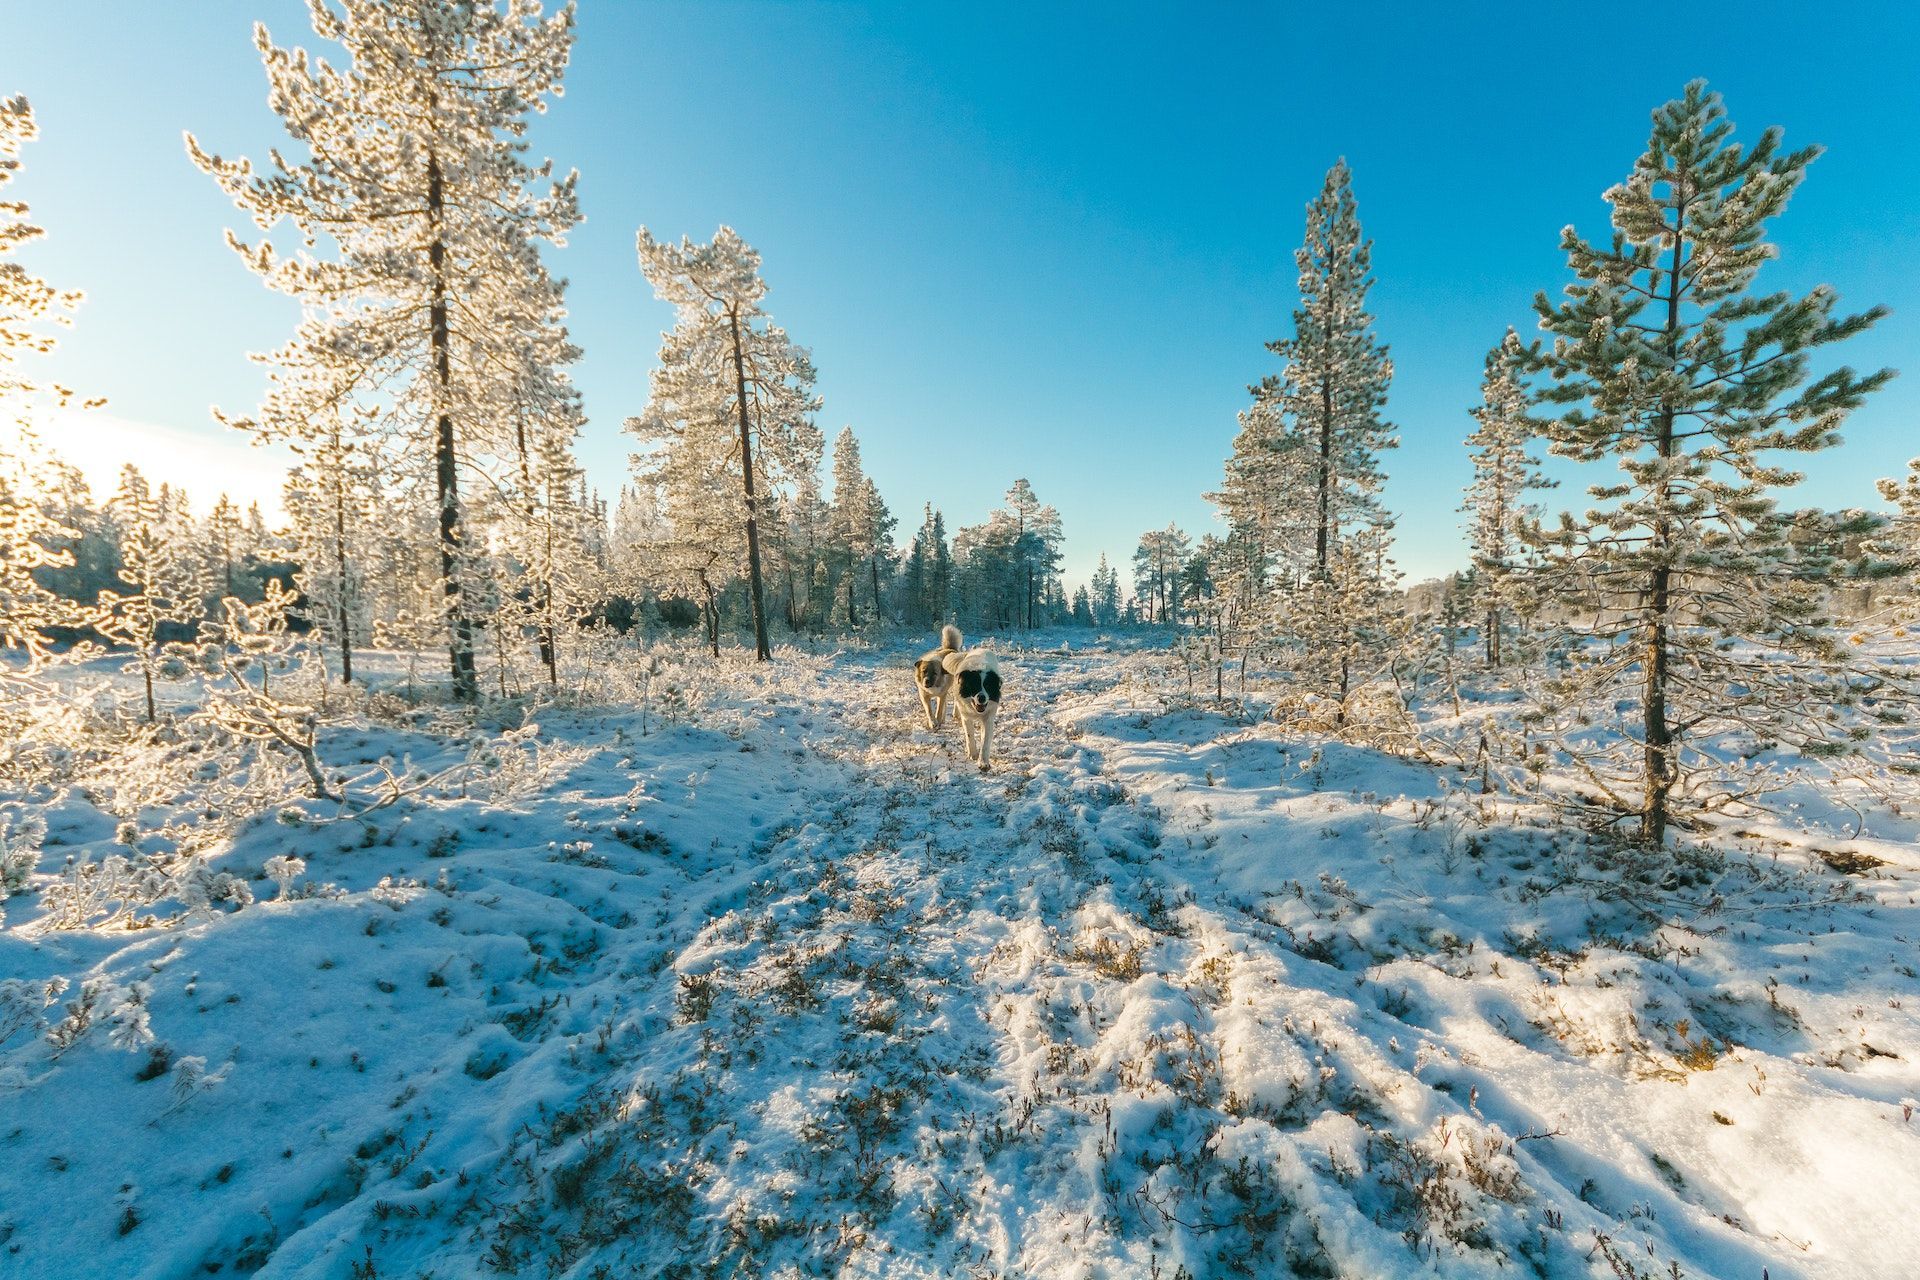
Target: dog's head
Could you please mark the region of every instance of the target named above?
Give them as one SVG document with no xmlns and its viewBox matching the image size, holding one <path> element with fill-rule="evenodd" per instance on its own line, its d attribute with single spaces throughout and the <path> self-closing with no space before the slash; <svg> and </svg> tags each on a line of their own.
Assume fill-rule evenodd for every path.
<svg viewBox="0 0 1920 1280">
<path fill-rule="evenodd" d="M 958 674 L 960 699 L 978 714 L 985 714 L 990 707 L 998 706 L 1001 696 L 1001 680 L 998 672 L 990 666 L 963 669 Z"/>
</svg>

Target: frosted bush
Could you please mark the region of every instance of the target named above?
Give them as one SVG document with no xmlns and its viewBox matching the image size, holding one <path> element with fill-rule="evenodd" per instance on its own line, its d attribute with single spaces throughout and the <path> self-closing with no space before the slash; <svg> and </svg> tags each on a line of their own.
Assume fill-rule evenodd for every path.
<svg viewBox="0 0 1920 1280">
<path fill-rule="evenodd" d="M 180 872 L 169 887 L 168 896 L 177 899 L 191 916 L 205 916 L 213 913 L 219 904 L 231 902 L 238 909 L 253 904 L 252 887 L 244 880 L 227 872 L 214 870 L 205 859 L 195 858 Z"/>
<path fill-rule="evenodd" d="M 69 986 L 65 978 L 58 976 L 44 980 L 0 979 L 0 1046 L 4 1046 L 12 1037 L 27 1029 L 39 1033 L 46 1028 L 45 1009 L 52 1006 Z"/>
<path fill-rule="evenodd" d="M 84 979 L 77 997 L 66 1005 L 63 1018 L 46 1030 L 45 1040 L 56 1056 L 76 1046 L 97 1024 L 106 1023 L 109 1043 L 115 1048 L 136 1053 L 154 1041 L 149 1007 L 150 987 L 141 981 L 123 987 L 102 976 Z M 39 986 L 47 1004 L 66 988 L 64 980 L 54 980 Z M 27 1003 L 31 1003 L 31 992 L 26 993 Z"/>
<path fill-rule="evenodd" d="M 44 913 L 39 926 L 45 929 L 75 929 L 122 922 L 137 907 L 153 904 L 164 894 L 171 880 L 153 858 L 131 858 L 116 854 L 100 860 L 70 857 L 60 877 L 42 890 L 41 899 Z"/>
<path fill-rule="evenodd" d="M 424 888 L 421 882 L 405 876 L 397 880 L 391 876 L 383 876 L 376 886 L 368 891 L 370 898 L 395 910 L 399 910 L 423 892 Z"/>
<path fill-rule="evenodd" d="M 113 1047 L 130 1052 L 137 1052 L 153 1041 L 149 1004 L 150 988 L 146 983 L 136 982 L 127 987 L 114 990 L 112 1002 L 107 1016 L 109 1024 L 108 1039 Z"/>
<path fill-rule="evenodd" d="M 277 900 L 284 900 L 289 897 L 293 881 L 306 872 L 306 864 L 304 860 L 294 855 L 280 855 L 268 860 L 263 867 L 265 873 L 278 885 Z"/>
<path fill-rule="evenodd" d="M 172 1102 L 164 1114 L 171 1114 L 183 1108 L 197 1096 L 215 1089 L 225 1081 L 231 1069 L 231 1062 L 216 1071 L 208 1072 L 205 1058 L 200 1056 L 186 1056 L 175 1061 L 170 1075 Z"/>
<path fill-rule="evenodd" d="M 11 816 L 0 816 L 0 901 L 25 890 L 40 862 L 42 841 L 45 833 L 45 822 L 35 817 L 25 818 L 16 823 Z"/>
<path fill-rule="evenodd" d="M 498 739 L 476 741 L 468 753 L 467 764 L 474 778 L 473 789 L 494 804 L 508 805 L 534 798 L 549 790 L 550 780 L 592 756 L 591 748 L 547 744 L 540 739 L 538 724 L 529 724 L 502 734 Z"/>
<path fill-rule="evenodd" d="M 56 1056 L 75 1046 L 92 1027 L 103 1006 L 115 997 L 116 991 L 106 979 L 97 977 L 84 980 L 75 999 L 66 1004 L 63 1018 L 48 1028 L 45 1039 Z"/>
</svg>

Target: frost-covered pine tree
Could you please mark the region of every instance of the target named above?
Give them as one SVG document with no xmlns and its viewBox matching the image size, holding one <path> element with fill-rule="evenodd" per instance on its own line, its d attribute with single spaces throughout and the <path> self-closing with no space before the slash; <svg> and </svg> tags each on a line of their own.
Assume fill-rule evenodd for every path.
<svg viewBox="0 0 1920 1280">
<path fill-rule="evenodd" d="M 31 432 L 24 430 L 12 449 L 0 450 L 0 654 L 22 654 L 25 663 L 0 661 L 0 683 L 28 681 L 51 656 L 54 630 L 87 626 L 96 618 L 93 611 L 47 586 L 42 580 L 47 570 L 74 566 L 74 554 L 66 545 L 80 533 L 62 521 L 42 488 L 49 458 Z"/>
<path fill-rule="evenodd" d="M 367 434 L 348 430 L 342 415 L 334 414 L 325 424 L 315 424 L 309 434 L 290 442 L 299 461 L 287 477 L 284 497 L 299 568 L 296 580 L 305 599 L 308 620 L 337 653 L 342 684 L 353 682 L 353 642 L 367 637 L 363 623 L 366 543 L 374 513 L 373 467 Z"/>
<path fill-rule="evenodd" d="M 795 477 L 792 493 L 782 505 L 783 533 L 781 537 L 788 627 L 796 633 L 812 624 L 816 618 L 831 613 L 827 566 L 830 549 L 832 515 L 830 506 L 821 494 L 816 474 L 803 473 Z"/>
<path fill-rule="evenodd" d="M 406 657 L 408 698 L 413 699 L 422 657 L 446 639 L 444 580 L 437 539 L 437 513 L 418 504 L 385 502 L 381 499 L 380 477 L 368 477 L 374 488 L 370 506 L 371 513 L 366 600 L 374 645 L 402 652 Z"/>
<path fill-rule="evenodd" d="M 49 353 L 57 343 L 55 329 L 69 327 L 83 296 L 77 291 L 59 290 L 9 258 L 21 247 L 44 236 L 44 229 L 28 221 L 29 209 L 25 202 L 0 198 L 0 401 L 21 404 L 41 396 L 63 405 L 74 397 L 69 388 L 35 379 L 17 363 L 21 355 Z M 0 193 L 22 170 L 21 152 L 38 135 L 35 117 L 28 99 L 18 95 L 0 99 Z"/>
<path fill-rule="evenodd" d="M 1857 575 L 1869 581 L 1889 579 L 1900 622 L 1910 622 L 1920 597 L 1920 517 L 1920 457 L 1910 461 L 1904 477 L 1879 479 L 1876 487 L 1881 497 L 1895 508 L 1892 514 L 1884 518 L 1862 548 L 1870 558 Z"/>
<path fill-rule="evenodd" d="M 1296 645 L 1288 660 L 1294 688 L 1316 700 L 1331 713 L 1320 718 L 1331 728 L 1344 731 L 1354 724 L 1355 697 L 1372 683 L 1388 675 L 1411 635 L 1398 593 L 1399 575 L 1389 555 L 1390 523 L 1381 519 L 1335 541 L 1327 574 L 1311 576 L 1284 596 L 1285 628 Z"/>
<path fill-rule="evenodd" d="M 1298 424 L 1287 417 L 1276 379 L 1250 388 L 1255 401 L 1238 415 L 1240 423 L 1219 491 L 1206 495 L 1226 523 L 1236 563 L 1229 588 L 1241 592 L 1240 607 L 1250 615 L 1270 612 L 1262 600 L 1271 590 L 1295 585 L 1316 570 L 1320 470 L 1316 452 Z"/>
<path fill-rule="evenodd" d="M 1492 349 L 1486 358 L 1481 405 L 1471 411 L 1478 427 L 1466 440 L 1475 471 L 1465 501 L 1473 569 L 1473 600 L 1482 625 L 1485 660 L 1489 668 L 1502 665 L 1504 632 L 1515 613 L 1528 611 L 1522 532 L 1524 522 L 1538 515 L 1527 494 L 1553 484 L 1539 473 L 1539 460 L 1528 454 L 1536 435 L 1528 410 L 1528 396 L 1518 364 L 1523 354 L 1518 336 L 1510 329 L 1501 344 Z"/>
<path fill-rule="evenodd" d="M 1376 339 L 1366 301 L 1371 285 L 1371 243 L 1362 236 L 1348 168 L 1343 159 L 1329 171 L 1321 194 L 1308 206 L 1305 241 L 1296 253 L 1301 299 L 1293 314 L 1293 336 L 1267 344 L 1283 362 L 1282 373 L 1262 380 L 1255 397 L 1288 426 L 1278 430 L 1271 421 L 1257 423 L 1247 451 L 1283 455 L 1280 472 L 1253 482 L 1281 486 L 1279 507 L 1292 506 L 1296 482 L 1309 484 L 1312 572 L 1324 578 L 1343 529 L 1371 522 L 1378 511 L 1377 494 L 1384 480 L 1378 455 L 1397 444 L 1394 428 L 1382 416 L 1393 371 L 1386 347 Z"/>
<path fill-rule="evenodd" d="M 463 569 L 472 559 L 461 473 L 479 471 L 483 489 L 503 482 L 517 418 L 572 396 L 558 370 L 576 356 L 562 325 L 562 286 L 540 262 L 540 243 L 559 244 L 579 219 L 573 174 L 554 181 L 552 164 L 525 159 L 528 119 L 559 93 L 575 30 L 572 4 L 544 16 L 537 0 L 342 0 L 308 6 L 315 34 L 345 52 L 340 64 L 274 44 L 263 24 L 254 33 L 269 79 L 269 102 L 305 158 L 272 153 L 266 171 L 209 154 L 188 134 L 188 152 L 263 232 L 289 221 L 302 237 L 302 251 L 284 255 L 267 239 L 247 246 L 229 232 L 229 241 L 270 287 L 300 299 L 307 310 L 290 343 L 262 360 L 271 366 L 269 393 L 254 417 L 228 420 L 267 438 L 310 439 L 350 404 L 384 409 L 374 421 L 391 442 L 384 455 L 413 491 L 392 494 L 434 511 L 445 628 L 455 697 L 478 697 L 472 613 L 463 599 Z"/>
<path fill-rule="evenodd" d="M 865 564 L 870 584 L 874 617 L 877 623 L 885 623 L 886 611 L 882 585 L 883 577 L 890 576 L 894 553 L 893 534 L 898 522 L 887 506 L 872 478 L 864 477 L 861 498 L 866 509 L 865 528 L 871 532 L 871 541 L 866 553 Z"/>
<path fill-rule="evenodd" d="M 1072 598 L 1070 616 L 1074 625 L 1089 628 L 1095 625 L 1092 605 L 1088 587 L 1084 583 L 1076 588 Z"/>
<path fill-rule="evenodd" d="M 646 416 L 628 420 L 627 429 L 652 446 L 634 457 L 637 493 L 650 518 L 630 531 L 629 572 L 650 590 L 662 596 L 681 596 L 699 603 L 703 629 L 713 656 L 719 656 L 721 592 L 746 569 L 744 516 L 738 481 L 731 472 L 729 459 L 733 438 L 723 399 L 715 396 L 713 406 L 695 417 L 686 396 L 675 401 L 674 418 L 661 417 L 667 405 L 656 392 Z"/>
<path fill-rule="evenodd" d="M 1058 573 L 1064 539 L 1063 525 L 1057 509 L 1040 502 L 1029 481 L 1020 477 L 1005 494 L 1006 509 L 1013 519 L 1015 538 L 1014 569 L 1021 591 L 1022 624 L 1030 630 L 1035 624 L 1035 608 L 1052 602 L 1058 590 Z"/>
<path fill-rule="evenodd" d="M 1091 578 L 1089 590 L 1091 606 L 1095 623 L 1101 626 L 1114 626 L 1119 622 L 1121 614 L 1121 594 L 1118 575 L 1103 551 L 1099 557 L 1096 568 Z"/>
<path fill-rule="evenodd" d="M 858 439 L 849 425 L 836 436 L 833 447 L 830 538 L 832 569 L 845 593 L 846 624 L 851 628 L 859 627 L 855 590 L 860 568 L 877 550 L 880 537 L 868 491 L 870 482 L 865 474 Z"/>
<path fill-rule="evenodd" d="M 590 610 L 597 585 L 597 566 L 590 550 L 594 514 L 579 503 L 580 470 L 572 454 L 573 430 L 549 426 L 532 436 L 522 478 L 522 493 L 509 547 L 517 571 L 510 598 L 535 632 L 538 651 L 550 685 L 557 687 L 560 643 L 580 624 Z"/>
<path fill-rule="evenodd" d="M 241 512 L 226 493 L 222 493 L 200 525 L 205 561 L 203 573 L 215 601 L 221 598 L 240 595 L 240 557 L 245 528 Z"/>
<path fill-rule="evenodd" d="M 27 677 L 50 656 L 50 631 L 87 625 L 92 610 L 52 590 L 43 582 L 47 570 L 71 567 L 75 563 L 70 544 L 81 532 L 60 518 L 46 486 L 52 462 L 26 424 L 28 406 L 40 399 L 63 405 L 73 396 L 69 389 L 35 379 L 17 363 L 23 355 L 48 353 L 56 343 L 54 329 L 68 326 L 82 295 L 57 289 L 9 258 L 18 248 L 44 235 L 44 230 L 28 221 L 29 208 L 22 202 L 0 198 L 0 401 L 20 419 L 23 431 L 12 449 L 0 450 L 0 650 L 24 654 L 24 665 L 0 662 L 0 682 Z M 22 148 L 38 134 L 33 113 L 26 97 L 0 98 L 0 193 L 20 173 Z"/>
<path fill-rule="evenodd" d="M 1135 595 L 1143 604 L 1146 621 L 1169 623 L 1177 621 L 1181 603 L 1181 573 L 1191 553 L 1191 537 L 1170 523 L 1165 529 L 1147 532 L 1141 536 L 1133 558 Z"/>
<path fill-rule="evenodd" d="M 907 619 L 910 623 L 931 627 L 943 623 L 951 616 L 954 569 L 942 514 L 929 503 L 923 507 L 923 522 L 915 534 L 902 570 L 902 588 Z"/>
<path fill-rule="evenodd" d="M 167 528 L 167 512 L 140 472 L 129 463 L 122 471 L 118 489 L 108 507 L 118 528 L 122 564 L 118 576 L 127 590 L 102 591 L 99 598 L 100 619 L 97 625 L 102 634 L 134 651 L 126 669 L 138 671 L 143 679 L 147 722 L 157 721 L 155 682 L 179 667 L 167 636 L 170 624 L 187 624 L 203 616 L 203 580 L 189 543 Z"/>
<path fill-rule="evenodd" d="M 818 469 L 822 438 L 811 417 L 820 405 L 812 391 L 815 375 L 810 355 L 769 319 L 761 305 L 767 289 L 760 275 L 761 256 L 725 225 L 708 244 L 658 242 L 644 226 L 637 234 L 640 267 L 660 298 L 676 306 L 676 326 L 664 336 L 659 365 L 651 375 L 649 410 L 627 426 L 656 452 L 683 450 L 707 470 L 729 476 L 742 532 L 758 661 L 769 659 L 759 522 L 761 494 Z M 692 468 L 674 468 L 688 483 L 687 499 L 705 501 L 720 492 Z M 731 521 L 714 518 L 705 522 L 717 530 Z M 728 550 L 715 557 L 718 564 L 731 556 Z"/>
<path fill-rule="evenodd" d="M 1774 493 L 1800 478 L 1773 456 L 1830 448 L 1846 415 L 1892 374 L 1835 369 L 1808 380 L 1811 353 L 1867 329 L 1883 312 L 1837 315 L 1835 292 L 1823 285 L 1802 297 L 1753 291 L 1757 275 L 1776 252 L 1765 236 L 1819 151 L 1782 151 L 1780 130 L 1769 129 L 1749 148 L 1735 141 L 1720 99 L 1698 81 L 1654 113 L 1650 142 L 1625 181 L 1606 192 L 1614 235 L 1596 246 L 1568 227 L 1561 238 L 1574 278 L 1557 302 L 1542 294 L 1535 304 L 1552 344 L 1537 352 L 1537 399 L 1553 413 L 1543 425 L 1553 453 L 1582 462 L 1614 462 L 1622 476 L 1589 489 L 1595 505 L 1536 536 L 1551 554 L 1542 579 L 1568 609 L 1584 613 L 1589 643 L 1553 693 L 1554 706 L 1575 717 L 1633 707 L 1620 738 L 1563 735 L 1559 745 L 1609 809 L 1637 819 L 1640 840 L 1658 847 L 1673 823 L 1750 799 L 1770 782 L 1742 745 L 1786 744 L 1814 755 L 1845 751 L 1857 693 L 1848 646 L 1821 615 L 1826 562 L 1796 552 L 1791 520 L 1775 509 Z"/>
</svg>

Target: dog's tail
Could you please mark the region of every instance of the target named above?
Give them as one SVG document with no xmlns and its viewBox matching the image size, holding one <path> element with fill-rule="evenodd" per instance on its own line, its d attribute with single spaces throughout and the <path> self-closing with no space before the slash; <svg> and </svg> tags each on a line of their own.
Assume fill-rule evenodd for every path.
<svg viewBox="0 0 1920 1280">
<path fill-rule="evenodd" d="M 944 626 L 941 635 L 941 648 L 958 651 L 964 649 L 964 640 L 960 630 L 956 625 L 949 624 Z"/>
</svg>

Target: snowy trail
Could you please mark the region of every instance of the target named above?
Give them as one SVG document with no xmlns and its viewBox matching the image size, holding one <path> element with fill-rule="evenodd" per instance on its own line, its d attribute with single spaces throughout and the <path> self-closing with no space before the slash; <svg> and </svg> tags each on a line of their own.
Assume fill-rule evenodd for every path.
<svg viewBox="0 0 1920 1280">
<path fill-rule="evenodd" d="M 235 1063 L 228 1084 L 171 1112 L 106 1048 L 75 1051 L 46 1073 L 67 1087 L 0 1094 L 14 1148 L 42 1164 L 28 1180 L 0 1178 L 1 1275 L 88 1275 L 38 1212 L 62 1187 L 132 1186 L 85 1213 L 117 1275 L 425 1276 L 430 1274 L 1159 1277 L 1233 1275 L 1894 1276 L 1919 1247 L 1894 1185 L 1871 1185 L 1856 1172 L 1920 1159 L 1900 1112 L 1920 1037 L 1901 999 L 1861 1026 L 1875 1053 L 1818 1070 L 1788 1058 L 1752 955 L 1828 948 L 1846 966 L 1869 959 L 1911 927 L 1910 882 L 1860 897 L 1852 944 L 1811 925 L 1661 949 L 1627 937 L 1556 957 L 1529 930 L 1597 932 L 1594 904 L 1526 894 L 1539 837 L 1448 826 L 1433 769 L 1160 706 L 1141 658 L 1092 651 L 1015 656 L 993 774 L 965 762 L 957 729 L 925 730 L 900 654 L 856 652 L 737 674 L 733 709 L 706 728 L 638 738 L 626 716 L 553 719 L 554 769 L 513 797 L 413 812 L 369 850 L 331 854 L 346 897 L 270 905 L 118 945 L 53 934 L 32 953 L 30 972 L 88 963 L 152 982 L 155 1031 L 179 1051 Z M 1675 1006 L 1746 1049 L 1683 1071 L 1669 1068 Z M 1780 900 L 1830 883 L 1786 876 Z M 111 1235 L 123 1202 L 141 1223 Z M 1861 998 L 1840 978 L 1828 1005 Z"/>
</svg>

